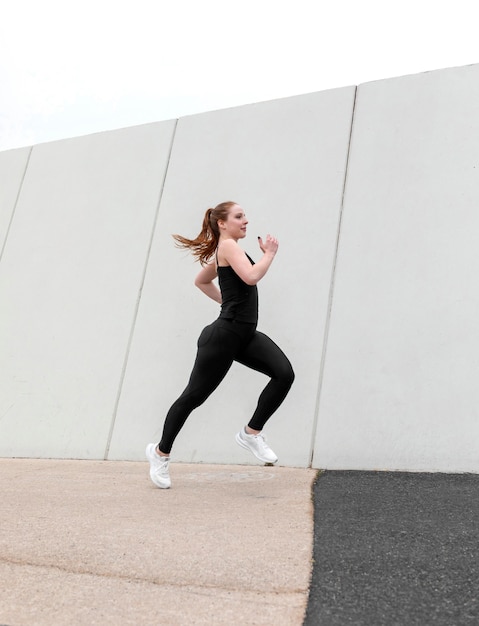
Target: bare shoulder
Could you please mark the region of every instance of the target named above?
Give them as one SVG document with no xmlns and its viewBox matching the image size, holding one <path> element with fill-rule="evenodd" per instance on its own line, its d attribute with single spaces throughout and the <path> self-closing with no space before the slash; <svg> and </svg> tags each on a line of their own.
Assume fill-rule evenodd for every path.
<svg viewBox="0 0 479 626">
<path fill-rule="evenodd" d="M 235 240 L 231 239 L 226 239 L 222 241 L 221 241 L 218 248 L 224 250 L 228 250 L 241 249 L 239 245 Z"/>
<path fill-rule="evenodd" d="M 231 265 L 232 259 L 236 258 L 240 255 L 244 255 L 244 252 L 237 242 L 232 239 L 225 239 L 219 244 L 218 249 L 218 263 L 220 266 L 225 265 Z"/>
</svg>

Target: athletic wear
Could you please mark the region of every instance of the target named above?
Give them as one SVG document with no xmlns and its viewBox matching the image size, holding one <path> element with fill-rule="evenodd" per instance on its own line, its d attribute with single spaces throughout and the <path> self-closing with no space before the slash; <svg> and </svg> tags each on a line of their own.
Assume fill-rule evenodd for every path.
<svg viewBox="0 0 479 626">
<path fill-rule="evenodd" d="M 181 395 L 172 405 L 166 417 L 161 441 L 158 446 L 162 452 L 169 453 L 175 439 L 191 412 L 203 403 L 220 384 L 234 361 L 269 376 L 270 380 L 260 395 L 256 409 L 247 426 L 260 432 L 269 418 L 278 408 L 286 396 L 294 380 L 294 374 L 291 364 L 280 348 L 266 335 L 256 330 L 257 312 L 257 293 L 256 286 L 249 286 L 236 275 L 231 267 L 218 267 L 219 286 L 224 300 L 220 317 L 201 331 L 197 344 L 197 354 L 188 384 Z"/>
<path fill-rule="evenodd" d="M 169 464 L 170 458 L 160 456 L 156 451 L 156 445 L 153 443 L 149 443 L 146 448 L 146 456 L 150 463 L 150 477 L 152 481 L 157 487 L 167 489 L 165 488 L 170 488 L 171 484 L 169 473 Z"/>
<path fill-rule="evenodd" d="M 249 323 L 257 323 L 258 317 L 258 293 L 256 285 L 248 285 L 236 274 L 231 266 L 218 266 L 217 271 L 222 297 L 222 301 L 220 318 Z M 254 265 L 253 259 L 246 255 L 252 265 Z"/>
<path fill-rule="evenodd" d="M 278 459 L 277 456 L 267 444 L 264 436 L 262 433 L 256 434 L 249 434 L 243 429 L 237 433 L 236 438 L 237 443 L 242 447 L 250 451 L 260 460 L 266 463 L 276 463 Z"/>
</svg>

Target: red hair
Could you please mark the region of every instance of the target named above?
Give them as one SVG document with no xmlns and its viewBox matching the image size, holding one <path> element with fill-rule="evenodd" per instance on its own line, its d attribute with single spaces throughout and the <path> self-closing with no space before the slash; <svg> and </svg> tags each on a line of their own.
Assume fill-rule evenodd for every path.
<svg viewBox="0 0 479 626">
<path fill-rule="evenodd" d="M 194 239 L 189 239 L 177 234 L 173 236 L 177 247 L 190 250 L 195 258 L 204 266 L 214 254 L 219 242 L 219 234 L 218 221 L 227 219 L 229 212 L 232 207 L 238 204 L 232 201 L 219 203 L 215 208 L 209 208 L 205 213 L 201 230 L 198 236 Z"/>
</svg>

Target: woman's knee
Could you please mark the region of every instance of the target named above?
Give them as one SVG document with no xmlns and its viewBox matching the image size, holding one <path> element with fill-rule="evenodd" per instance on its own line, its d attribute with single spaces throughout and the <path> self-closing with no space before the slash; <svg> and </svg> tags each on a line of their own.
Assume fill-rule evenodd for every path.
<svg viewBox="0 0 479 626">
<path fill-rule="evenodd" d="M 295 374 L 291 364 L 286 358 L 285 361 L 281 363 L 281 366 L 277 375 L 278 380 L 280 380 L 283 385 L 289 389 L 292 385 L 295 379 Z"/>
</svg>

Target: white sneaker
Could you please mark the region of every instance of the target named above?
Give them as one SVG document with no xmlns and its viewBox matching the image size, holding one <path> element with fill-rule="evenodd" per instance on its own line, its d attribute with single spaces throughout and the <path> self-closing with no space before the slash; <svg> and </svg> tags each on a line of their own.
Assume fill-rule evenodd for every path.
<svg viewBox="0 0 479 626">
<path fill-rule="evenodd" d="M 243 428 L 241 431 L 236 434 L 236 442 L 242 447 L 250 451 L 261 461 L 265 463 L 277 463 L 278 458 L 271 448 L 267 444 L 264 435 L 261 433 L 254 435 L 247 434 Z"/>
<path fill-rule="evenodd" d="M 170 488 L 171 484 L 169 473 L 169 465 L 170 457 L 164 457 L 159 455 L 156 451 L 156 444 L 151 443 L 146 446 L 146 455 L 150 465 L 150 477 L 153 483 L 158 487 L 164 489 Z"/>
</svg>

